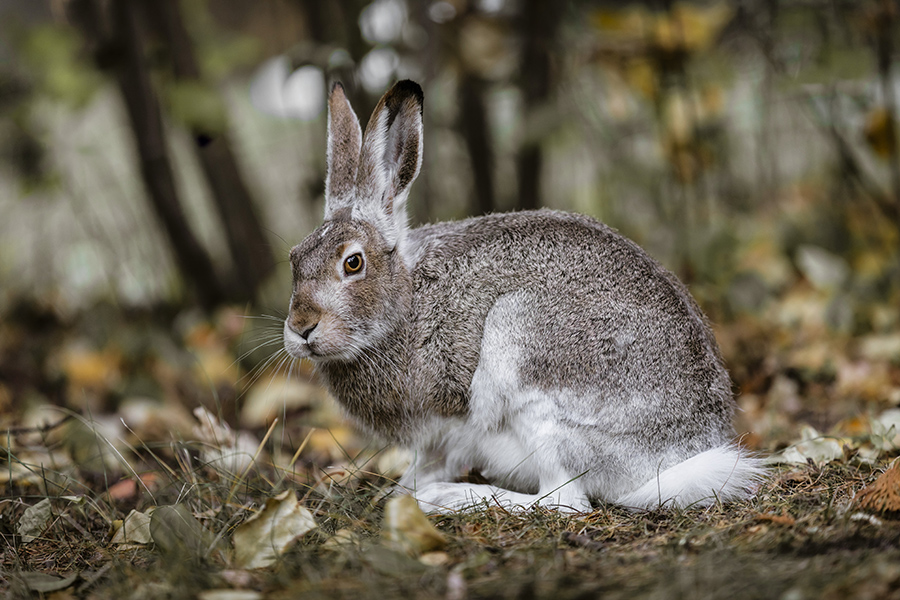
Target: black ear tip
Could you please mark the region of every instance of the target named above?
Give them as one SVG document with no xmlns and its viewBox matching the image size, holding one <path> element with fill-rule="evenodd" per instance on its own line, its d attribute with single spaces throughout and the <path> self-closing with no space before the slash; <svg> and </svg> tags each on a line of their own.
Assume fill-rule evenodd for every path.
<svg viewBox="0 0 900 600">
<path fill-rule="evenodd" d="M 420 85 L 412 80 L 400 80 L 394 85 L 392 91 L 400 97 L 414 96 L 419 105 L 424 104 L 424 94 Z"/>
<path fill-rule="evenodd" d="M 343 91 L 344 93 L 344 87 L 342 83 L 338 80 L 336 80 L 332 82 L 330 93 L 334 93 L 337 89 L 340 89 L 342 93 Z"/>
</svg>

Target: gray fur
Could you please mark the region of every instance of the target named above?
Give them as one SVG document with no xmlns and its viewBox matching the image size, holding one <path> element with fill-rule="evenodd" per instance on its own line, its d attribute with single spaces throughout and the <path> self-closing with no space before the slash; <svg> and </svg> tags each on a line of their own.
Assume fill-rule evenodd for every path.
<svg viewBox="0 0 900 600">
<path fill-rule="evenodd" d="M 513 503 L 541 500 L 528 495 L 567 485 L 571 493 L 556 496 L 554 502 L 584 509 L 587 497 L 650 504 L 645 484 L 670 467 L 669 479 L 680 477 L 679 465 L 694 465 L 709 455 L 720 472 L 733 434 L 731 384 L 707 321 L 682 283 L 637 246 L 600 222 L 585 216 L 545 210 L 494 215 L 410 229 L 391 212 L 404 199 L 421 163 L 421 89 L 403 81 L 383 98 L 364 137 L 356 195 L 350 211 L 338 211 L 291 253 L 295 285 L 285 331 L 285 345 L 294 356 L 314 359 L 333 394 L 357 423 L 377 436 L 419 450 L 418 460 L 400 483 L 417 491 L 420 502 L 460 507 L 468 494 L 510 493 Z M 465 467 L 479 468 L 501 488 L 460 487 L 449 482 Z M 367 267 L 363 277 L 341 271 L 343 255 L 360 247 Z M 732 495 L 738 497 L 759 473 L 754 464 L 738 457 L 740 476 Z M 297 334 L 312 330 L 307 341 Z M 380 203 L 380 215 L 370 212 Z"/>
</svg>

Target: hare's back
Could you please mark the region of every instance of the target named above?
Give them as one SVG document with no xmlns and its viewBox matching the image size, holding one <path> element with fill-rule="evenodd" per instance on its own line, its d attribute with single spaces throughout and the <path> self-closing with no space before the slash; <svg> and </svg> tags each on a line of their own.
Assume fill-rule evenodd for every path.
<svg viewBox="0 0 900 600">
<path fill-rule="evenodd" d="M 566 390 L 571 398 L 589 396 L 602 403 L 611 398 L 627 398 L 629 402 L 660 402 L 662 398 L 680 413 L 695 411 L 698 403 L 718 414 L 722 424 L 730 419 L 730 384 L 706 320 L 684 286 L 672 275 L 636 245 L 603 224 L 586 216 L 550 211 L 540 211 L 492 215 L 454 223 L 443 223 L 413 230 L 410 236 L 418 346 L 426 376 L 424 396 L 434 397 L 440 406 L 467 409 L 472 378 L 484 351 L 514 355 L 520 383 L 537 388 Z M 486 321 L 495 329 L 488 333 L 492 346 L 483 348 Z M 598 408 L 578 398 L 577 405 L 592 413 Z"/>
</svg>

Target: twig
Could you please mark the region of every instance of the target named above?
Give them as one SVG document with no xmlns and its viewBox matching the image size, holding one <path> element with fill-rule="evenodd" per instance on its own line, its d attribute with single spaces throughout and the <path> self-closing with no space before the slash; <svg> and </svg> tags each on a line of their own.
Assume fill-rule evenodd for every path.
<svg viewBox="0 0 900 600">
<path fill-rule="evenodd" d="M 60 421 L 39 426 L 33 426 L 27 427 L 23 426 L 19 427 L 9 427 L 2 430 L 9 435 L 21 435 L 31 433 L 45 433 L 54 429 L 60 426 L 74 417 L 71 415 L 66 415 Z"/>
</svg>

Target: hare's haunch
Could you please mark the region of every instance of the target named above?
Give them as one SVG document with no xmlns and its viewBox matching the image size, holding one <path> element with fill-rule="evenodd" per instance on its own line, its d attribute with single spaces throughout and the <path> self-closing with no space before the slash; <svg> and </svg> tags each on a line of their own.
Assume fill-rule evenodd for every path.
<svg viewBox="0 0 900 600">
<path fill-rule="evenodd" d="M 293 291 L 284 330 L 284 346 L 292 356 L 314 360 L 331 391 L 355 422 L 378 437 L 414 449 L 416 459 L 398 484 L 430 511 L 456 510 L 491 503 L 528 507 L 536 503 L 577 511 L 589 510 L 593 499 L 638 508 L 702 504 L 747 497 L 764 470 L 733 442 L 731 385 L 708 322 L 682 283 L 632 242 L 596 220 L 581 215 L 547 211 L 502 214 L 408 229 L 405 200 L 422 164 L 422 90 L 416 83 L 402 80 L 377 104 L 364 135 L 340 85 L 334 85 L 329 102 L 325 223 L 292 250 Z M 478 469 L 492 485 L 456 483 L 466 469 Z"/>
</svg>

